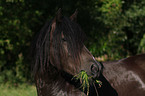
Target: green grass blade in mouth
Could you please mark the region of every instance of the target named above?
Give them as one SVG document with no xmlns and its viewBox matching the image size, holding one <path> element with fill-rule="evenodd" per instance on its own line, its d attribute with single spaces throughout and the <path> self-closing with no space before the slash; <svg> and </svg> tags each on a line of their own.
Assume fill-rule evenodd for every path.
<svg viewBox="0 0 145 96">
<path fill-rule="evenodd" d="M 99 80 L 94 80 L 96 81 L 95 84 L 96 82 L 99 86 L 100 88 L 102 86 L 102 82 Z"/>
<path fill-rule="evenodd" d="M 89 93 L 90 81 L 93 80 L 93 77 L 89 76 L 86 71 L 82 70 L 82 71 L 74 76 L 73 79 L 80 80 L 81 86 L 81 87 L 83 90 L 84 93 L 85 89 L 86 87 L 87 89 L 87 96 L 88 96 Z M 98 80 L 97 80 L 95 80 L 95 84 L 96 82 L 99 86 L 100 88 L 102 84 L 102 82 Z"/>
</svg>

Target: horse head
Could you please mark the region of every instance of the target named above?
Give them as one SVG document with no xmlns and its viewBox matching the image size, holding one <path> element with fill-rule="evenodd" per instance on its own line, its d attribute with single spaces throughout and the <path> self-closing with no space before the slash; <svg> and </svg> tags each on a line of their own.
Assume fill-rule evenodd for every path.
<svg viewBox="0 0 145 96">
<path fill-rule="evenodd" d="M 78 12 L 76 10 L 70 17 L 66 17 L 62 15 L 61 9 L 59 9 L 55 17 L 47 23 L 45 25 L 37 35 L 36 38 L 32 44 L 33 58 L 34 58 L 33 69 L 34 74 L 38 93 L 38 95 L 43 94 L 43 96 L 47 96 L 48 92 L 53 91 L 54 91 L 54 89 L 60 90 L 62 88 L 64 92 L 64 90 L 69 89 L 63 87 L 68 86 L 68 82 L 64 80 L 61 80 L 66 76 L 61 76 L 64 72 L 73 76 L 77 74 L 81 71 L 83 70 L 90 76 L 94 78 L 100 77 L 99 76 L 102 70 L 102 65 L 98 62 L 97 62 L 93 56 L 89 51 L 84 44 L 85 39 L 85 35 L 78 23 L 76 21 Z M 49 94 L 49 96 L 54 95 L 54 92 L 53 92 Z M 66 82 L 65 84 L 63 83 L 62 85 L 62 82 Z M 58 86 L 60 87 L 55 87 Z M 61 91 L 57 92 L 58 93 Z"/>
<path fill-rule="evenodd" d="M 86 71 L 88 75 L 95 77 L 99 75 L 102 68 L 102 65 L 94 59 L 93 55 L 91 54 L 84 44 L 85 37 L 84 33 L 78 24 L 76 23 L 77 11 L 71 16 L 69 18 L 62 15 L 61 10 L 62 9 L 59 9 L 55 17 L 48 23 L 43 27 L 38 36 L 36 42 L 34 50 L 35 50 L 35 62 L 34 69 L 35 73 L 37 71 L 43 72 L 44 70 L 48 70 L 50 66 L 50 64 L 60 71 L 62 71 L 62 70 L 70 74 L 74 75 L 81 71 L 82 70 Z"/>
</svg>

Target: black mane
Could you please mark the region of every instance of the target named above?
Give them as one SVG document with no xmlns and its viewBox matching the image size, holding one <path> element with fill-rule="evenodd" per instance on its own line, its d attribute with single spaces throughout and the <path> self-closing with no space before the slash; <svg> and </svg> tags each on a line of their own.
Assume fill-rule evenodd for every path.
<svg viewBox="0 0 145 96">
<path fill-rule="evenodd" d="M 51 25 L 53 24 L 53 19 L 49 22 L 47 22 L 43 28 L 42 28 L 40 32 L 35 38 L 32 44 L 32 52 L 34 60 L 32 68 L 33 68 L 34 75 L 38 72 L 42 72 L 49 69 L 50 65 L 51 67 L 50 63 L 58 69 L 62 69 L 60 59 L 60 55 L 64 54 L 62 43 L 62 33 L 64 36 L 63 40 L 64 39 L 66 40 L 68 45 L 67 45 L 69 53 L 73 56 L 73 58 L 76 62 L 77 65 L 79 62 L 79 55 L 83 46 L 83 43 L 85 39 L 85 35 L 83 31 L 81 29 L 78 24 L 70 20 L 70 18 L 64 17 L 62 17 L 62 21 L 61 22 L 57 21 L 56 26 Z M 57 64 L 52 64 L 51 61 L 50 53 L 52 54 L 55 56 L 55 60 L 57 61 Z M 52 44 L 54 51 L 51 53 L 50 50 L 50 44 Z M 80 66 L 78 65 L 74 66 L 75 67 Z M 56 28 L 54 30 L 53 26 L 54 27 Z M 51 39 L 52 37 L 52 41 Z M 65 61 L 65 58 L 64 59 Z"/>
</svg>

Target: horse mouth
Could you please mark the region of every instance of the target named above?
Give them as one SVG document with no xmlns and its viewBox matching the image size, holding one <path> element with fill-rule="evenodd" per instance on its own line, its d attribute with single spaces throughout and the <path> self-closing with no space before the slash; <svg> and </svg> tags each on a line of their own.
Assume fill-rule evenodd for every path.
<svg viewBox="0 0 145 96">
<path fill-rule="evenodd" d="M 102 86 L 102 82 L 101 81 L 96 78 L 98 77 L 93 77 L 89 75 L 88 75 L 86 71 L 82 70 L 82 71 L 73 77 L 73 79 L 80 81 L 81 85 L 82 91 L 86 91 L 87 94 L 89 94 L 89 90 L 92 85 L 95 87 L 96 83 L 98 87 L 101 87 Z"/>
</svg>

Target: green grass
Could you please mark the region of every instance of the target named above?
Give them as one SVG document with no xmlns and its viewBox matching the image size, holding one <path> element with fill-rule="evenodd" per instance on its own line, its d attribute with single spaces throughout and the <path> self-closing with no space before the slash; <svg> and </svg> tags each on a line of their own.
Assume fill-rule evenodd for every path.
<svg viewBox="0 0 145 96">
<path fill-rule="evenodd" d="M 87 89 L 87 96 L 88 96 L 89 92 L 90 82 L 91 81 L 93 80 L 93 77 L 89 76 L 86 71 L 82 70 L 81 72 L 76 75 L 75 75 L 73 79 L 76 78 L 74 79 L 80 80 L 81 85 L 82 83 L 81 87 L 83 90 L 84 92 L 86 87 Z M 97 83 L 99 86 L 100 88 L 102 84 L 102 82 L 96 79 L 97 80 L 94 80 L 94 83 Z"/>
<path fill-rule="evenodd" d="M 4 84 L 0 85 L 0 96 L 37 96 L 36 89 L 34 85 L 28 85 L 24 84 L 20 85 L 17 87 L 13 87 L 7 84 L 8 85 L 2 85 Z"/>
</svg>

